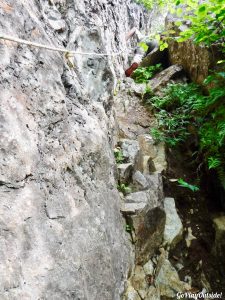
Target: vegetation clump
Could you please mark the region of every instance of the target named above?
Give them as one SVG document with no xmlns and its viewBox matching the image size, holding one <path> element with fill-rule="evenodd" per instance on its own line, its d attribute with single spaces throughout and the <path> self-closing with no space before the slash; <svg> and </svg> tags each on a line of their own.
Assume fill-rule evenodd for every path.
<svg viewBox="0 0 225 300">
<path fill-rule="evenodd" d="M 148 99 L 147 103 L 152 105 L 155 109 L 158 122 L 158 126 L 152 130 L 152 135 L 156 140 L 165 142 L 170 146 L 176 146 L 186 141 L 190 136 L 193 140 L 197 139 L 199 147 L 198 153 L 207 163 L 209 169 L 216 169 L 220 175 L 221 178 L 225 179 L 225 156 L 224 152 L 225 144 L 225 91 L 224 87 L 225 83 L 225 72 L 221 72 L 210 76 L 205 80 L 205 85 L 213 81 L 214 87 L 210 89 L 208 95 L 204 95 L 200 86 L 193 84 L 169 84 L 164 90 L 164 96 L 154 96 Z"/>
<path fill-rule="evenodd" d="M 125 159 L 123 155 L 122 149 L 118 147 L 117 146 L 114 150 L 114 156 L 117 164 L 120 164 L 124 162 L 125 160 Z"/>
<path fill-rule="evenodd" d="M 197 156 L 202 157 L 207 164 L 209 169 L 216 169 L 221 179 L 222 184 L 225 188 L 225 156 L 224 152 L 225 144 L 225 73 L 224 68 L 225 60 L 221 59 L 217 63 L 220 67 L 220 71 L 209 71 L 212 73 L 205 80 L 203 86 L 207 86 L 208 94 L 204 93 L 202 87 L 196 85 L 192 83 L 188 84 L 171 84 L 167 86 L 163 92 L 163 96 L 152 96 L 146 101 L 155 108 L 158 123 L 158 127 L 153 129 L 152 133 L 155 138 L 160 141 L 164 141 L 170 146 L 176 146 L 192 138 L 197 139 L 198 147 Z M 208 0 L 201 3 L 197 0 L 167 0 L 163 1 L 159 0 L 137 0 L 137 2 L 145 5 L 147 9 L 151 9 L 155 6 L 166 6 L 171 13 L 178 18 L 171 27 L 163 32 L 155 34 L 155 38 L 159 41 L 161 50 L 168 47 L 169 41 L 173 39 L 179 43 L 189 40 L 204 47 L 210 48 L 214 45 L 221 54 L 225 53 L 225 4 L 223 0 Z M 182 31 L 180 29 L 182 24 Z"/>
<path fill-rule="evenodd" d="M 146 67 L 139 67 L 133 72 L 132 76 L 135 82 L 138 83 L 146 83 L 158 72 L 162 70 L 162 68 L 161 64 L 157 64 L 155 65 L 154 65 Z"/>
</svg>

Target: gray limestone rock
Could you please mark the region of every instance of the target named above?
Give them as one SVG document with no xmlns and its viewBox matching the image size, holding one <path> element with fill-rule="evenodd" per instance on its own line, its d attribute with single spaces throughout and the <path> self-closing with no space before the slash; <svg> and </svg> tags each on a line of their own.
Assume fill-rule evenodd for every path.
<svg viewBox="0 0 225 300">
<path fill-rule="evenodd" d="M 143 267 L 144 271 L 146 275 L 153 275 L 154 271 L 154 266 L 152 260 L 150 259 Z"/>
<path fill-rule="evenodd" d="M 167 257 L 168 254 L 163 251 L 159 258 L 159 259 L 156 272 L 155 284 L 160 293 L 161 296 L 164 296 L 172 299 L 176 297 L 177 292 L 184 292 L 189 289 L 190 289 L 190 286 L 186 283 L 180 280 L 179 276 L 176 270 L 171 264 Z"/>
<path fill-rule="evenodd" d="M 181 240 L 183 231 L 183 226 L 179 216 L 177 212 L 175 204 L 175 200 L 172 198 L 165 198 L 164 201 L 164 207 L 166 215 L 166 219 L 164 235 L 164 242 L 168 244 L 172 247 L 173 247 Z"/>
<path fill-rule="evenodd" d="M 114 120 L 112 110 L 112 99 L 116 76 L 124 73 L 122 62 L 127 62 L 128 56 L 125 52 L 119 57 L 87 55 L 76 55 L 71 58 L 74 68 L 61 53 L 0 40 L 1 72 L 0 78 L 1 90 L 0 117 L 0 216 L 1 247 L 0 258 L 0 299 L 16 300 L 20 299 L 89 300 L 120 300 L 133 258 L 124 227 L 124 221 L 120 213 L 120 200 L 113 174 L 114 160 L 112 150 Z M 146 27 L 146 16 L 133 1 L 106 0 L 54 1 L 14 0 L 0 3 L 0 33 L 22 38 L 47 45 L 85 52 L 110 53 L 123 50 L 125 46 L 125 33 L 133 26 L 139 26 L 140 22 Z"/>
<path fill-rule="evenodd" d="M 136 263 L 144 265 L 152 256 L 162 243 L 165 224 L 165 213 L 163 209 L 159 206 L 152 209 L 144 210 L 137 216 L 132 216 L 134 231 L 135 229 L 136 241 L 135 245 L 136 249 Z"/>
<path fill-rule="evenodd" d="M 165 147 L 164 143 L 160 143 L 156 144 L 151 135 L 147 134 L 142 134 L 144 135 L 139 135 L 138 139 L 140 151 L 139 150 L 138 156 L 136 162 L 136 169 L 140 171 L 145 175 L 150 174 L 155 172 L 159 173 L 166 169 L 167 166 L 165 154 Z"/>
<path fill-rule="evenodd" d="M 125 201 L 121 209 L 124 214 L 132 216 L 131 217 L 135 234 L 135 238 L 136 242 L 135 244 L 136 252 L 136 264 L 144 264 L 150 259 L 154 252 L 160 245 L 162 243 L 165 224 L 165 213 L 163 207 L 163 196 L 161 174 L 147 175 L 146 177 L 149 187 L 147 190 L 132 193 L 125 197 L 124 201 Z"/>
<path fill-rule="evenodd" d="M 159 289 L 154 287 L 155 286 L 150 286 L 148 290 L 148 292 L 145 298 L 145 300 L 159 300 L 161 299 L 160 295 L 160 291 Z"/>
<path fill-rule="evenodd" d="M 134 165 L 137 158 L 137 157 L 139 150 L 139 146 L 138 141 L 134 140 L 124 139 L 120 141 L 122 151 L 123 155 L 126 160 Z"/>
<path fill-rule="evenodd" d="M 126 163 L 128 164 L 119 164 L 117 167 L 119 173 L 119 177 L 120 183 L 128 183 L 131 179 L 132 175 L 133 167 L 131 163 Z"/>
<path fill-rule="evenodd" d="M 139 292 L 138 293 L 142 299 L 145 299 L 145 297 L 147 293 L 148 285 L 146 280 L 146 276 L 143 267 L 139 265 L 137 265 L 134 270 L 133 275 L 130 281 L 135 290 Z"/>
<path fill-rule="evenodd" d="M 134 95 L 140 96 L 138 97 L 143 97 L 146 90 L 146 84 L 144 83 L 145 84 L 135 83 L 133 80 L 131 83 L 131 88 L 130 86 L 131 91 L 135 94 Z"/>
<path fill-rule="evenodd" d="M 123 203 L 121 207 L 121 212 L 125 215 L 137 215 L 143 211 L 146 207 L 147 206 L 146 202 L 140 202 L 138 203 L 136 202 L 132 203 Z"/>
<path fill-rule="evenodd" d="M 141 300 L 141 298 L 138 293 L 132 286 L 133 285 L 129 285 L 123 298 L 123 300 Z"/>
<path fill-rule="evenodd" d="M 148 188 L 149 187 L 149 183 L 147 179 L 145 177 L 140 171 L 136 171 L 133 175 L 132 178 L 132 182 L 135 187 L 140 190 L 144 190 Z"/>
</svg>

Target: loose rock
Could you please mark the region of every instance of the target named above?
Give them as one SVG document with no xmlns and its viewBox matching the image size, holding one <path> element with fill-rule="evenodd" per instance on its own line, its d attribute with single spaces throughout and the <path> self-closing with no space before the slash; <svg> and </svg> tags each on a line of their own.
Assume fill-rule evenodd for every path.
<svg viewBox="0 0 225 300">
<path fill-rule="evenodd" d="M 164 207 L 166 215 L 166 221 L 164 235 L 164 242 L 168 244 L 172 247 L 173 247 L 181 240 L 183 231 L 183 226 L 175 206 L 175 202 L 173 198 L 165 198 L 164 201 Z"/>
<path fill-rule="evenodd" d="M 139 151 L 139 145 L 137 141 L 135 140 L 124 139 L 120 141 L 122 151 L 123 155 L 126 160 L 134 165 L 136 159 Z"/>
<path fill-rule="evenodd" d="M 176 270 L 171 264 L 168 259 L 164 258 L 159 268 L 158 273 L 155 280 L 156 288 L 157 286 L 160 291 L 160 295 L 163 296 L 167 297 L 172 298 L 176 297 L 177 292 L 184 292 L 187 288 L 191 288 L 184 282 L 180 281 L 180 279 L 178 274 Z"/>
<path fill-rule="evenodd" d="M 149 183 L 145 176 L 139 171 L 137 171 L 133 174 L 132 178 L 132 182 L 135 187 L 140 190 L 144 190 L 148 188 L 149 187 Z"/>
<path fill-rule="evenodd" d="M 131 283 L 135 290 L 139 292 L 137 293 L 142 297 L 140 298 L 144 299 L 147 293 L 147 291 L 148 285 L 146 281 L 146 276 L 143 267 L 142 267 L 139 265 L 138 264 L 135 268 L 134 273 L 131 279 Z"/>
<path fill-rule="evenodd" d="M 152 260 L 149 260 L 143 267 L 144 271 L 146 275 L 153 275 L 154 271 L 154 266 Z"/>
<path fill-rule="evenodd" d="M 128 164 L 120 164 L 117 166 L 119 174 L 119 177 L 120 183 L 125 183 L 125 184 L 129 182 L 132 176 L 133 167 L 131 163 L 126 163 Z"/>
</svg>

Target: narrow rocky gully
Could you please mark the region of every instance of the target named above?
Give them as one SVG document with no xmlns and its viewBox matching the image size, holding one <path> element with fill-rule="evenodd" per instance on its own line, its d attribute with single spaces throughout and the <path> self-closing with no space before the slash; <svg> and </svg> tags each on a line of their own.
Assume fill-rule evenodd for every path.
<svg viewBox="0 0 225 300">
<path fill-rule="evenodd" d="M 162 142 L 155 142 L 149 131 L 156 126 L 156 121 L 153 108 L 145 103 L 145 96 L 146 84 L 138 84 L 131 78 L 127 78 L 118 84 L 114 99 L 114 105 L 117 123 L 117 133 L 114 151 L 117 169 L 115 174 L 121 198 L 121 210 L 126 222 L 126 230 L 130 236 L 130 241 L 133 246 L 134 258 L 134 264 L 130 272 L 123 300 L 196 299 L 190 295 L 185 297 L 184 292 L 195 294 L 202 293 L 218 292 L 221 299 L 225 284 L 223 270 L 220 259 L 221 253 L 217 256 L 214 250 L 215 246 L 215 227 L 217 230 L 218 244 L 223 230 L 222 219 L 217 215 L 220 208 L 213 195 L 206 183 L 202 185 L 202 189 L 195 193 L 178 185 L 177 178 L 183 178 L 189 181 L 196 177 L 196 167 L 192 162 L 190 151 L 186 145 L 177 149 L 168 147 Z M 157 95 L 170 83 L 184 82 L 188 80 L 182 67 L 178 65 L 169 65 L 147 83 Z M 217 299 L 212 296 L 201 296 L 205 299 Z M 149 57 L 144 59 L 144 64 L 148 65 Z M 164 52 L 165 57 L 169 54 Z"/>
<path fill-rule="evenodd" d="M 223 299 L 225 292 L 225 219 L 220 199 L 225 195 L 218 192 L 216 177 L 213 172 L 203 175 L 199 184 L 200 190 L 194 192 L 178 185 L 177 180 L 181 178 L 193 184 L 199 165 L 193 164 L 194 141 L 179 148 L 170 148 L 162 142 L 156 142 L 150 132 L 156 126 L 155 111 L 146 101 L 146 84 L 136 84 L 132 78 L 126 78 L 124 73 L 129 67 L 138 43 L 137 36 L 127 40 L 127 33 L 137 27 L 144 35 L 155 34 L 170 18 L 156 6 L 149 12 L 139 3 L 147 1 L 118 0 L 0 0 L 0 233 L 0 300 L 148 300 L 193 299 L 183 293 L 219 293 L 218 297 L 207 299 Z M 188 41 L 183 43 L 173 43 L 161 53 L 157 48 L 142 60 L 141 67 L 162 63 L 163 68 L 148 83 L 153 93 L 160 94 L 168 82 L 192 82 L 201 83 L 207 75 L 212 63 L 212 55 L 203 47 L 197 47 Z"/>
</svg>

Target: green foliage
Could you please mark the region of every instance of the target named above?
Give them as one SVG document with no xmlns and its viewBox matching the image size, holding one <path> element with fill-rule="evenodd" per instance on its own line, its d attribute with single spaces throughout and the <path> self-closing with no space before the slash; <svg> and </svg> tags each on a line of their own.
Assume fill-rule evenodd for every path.
<svg viewBox="0 0 225 300">
<path fill-rule="evenodd" d="M 204 2 L 199 5 L 199 1 L 188 0 L 180 0 L 175 2 L 175 8 L 174 10 L 177 15 L 182 17 L 183 22 L 189 22 L 190 24 L 188 28 L 184 31 L 180 33 L 180 37 L 178 38 L 178 42 L 182 42 L 186 40 L 191 38 L 194 42 L 204 44 L 210 47 L 212 44 L 219 43 L 222 45 L 224 42 L 225 11 L 225 5 L 223 0 L 209 0 Z M 185 7 L 185 12 L 190 12 L 188 13 L 182 14 Z"/>
<path fill-rule="evenodd" d="M 130 224 L 126 224 L 125 229 L 127 232 L 132 233 L 133 230 L 134 232 L 134 229 L 132 225 Z"/>
<path fill-rule="evenodd" d="M 144 4 L 148 9 L 152 9 L 153 4 L 158 5 L 163 5 L 167 7 L 173 14 L 177 15 L 180 20 L 174 23 L 176 26 L 186 25 L 186 30 L 183 26 L 183 31 L 180 32 L 178 38 L 175 32 L 170 32 L 171 29 L 165 31 L 161 37 L 160 46 L 161 51 L 168 46 L 167 40 L 174 38 L 179 42 L 183 42 L 191 38 L 195 43 L 199 44 L 203 44 L 208 47 L 214 44 L 219 44 L 221 48 L 224 52 L 225 41 L 224 37 L 225 33 L 225 2 L 222 0 L 208 0 L 203 3 L 199 4 L 199 0 L 167 0 L 169 1 L 138 0 L 138 3 Z M 220 61 L 224 63 L 224 60 Z"/>
<path fill-rule="evenodd" d="M 155 108 L 158 122 L 158 127 L 153 129 L 151 133 L 157 141 L 164 141 L 170 146 L 176 146 L 186 141 L 189 136 L 195 136 L 195 139 L 199 141 L 199 153 L 204 157 L 209 169 L 216 169 L 221 178 L 221 182 L 225 181 L 225 155 L 224 151 L 225 145 L 225 91 L 224 87 L 225 83 L 225 76 L 224 71 L 211 75 L 205 80 L 205 84 L 213 83 L 213 87 L 209 91 L 208 95 L 203 94 L 199 86 L 192 84 L 170 84 L 163 90 L 163 96 L 153 96 L 146 101 Z"/>
<path fill-rule="evenodd" d="M 123 183 L 119 184 L 118 183 L 117 189 L 125 195 L 126 195 L 132 192 L 131 188 L 127 185 Z"/>
<path fill-rule="evenodd" d="M 165 142 L 172 146 L 182 143 L 190 134 L 197 136 L 199 143 L 199 153 L 204 157 L 209 169 L 216 169 L 221 179 L 222 184 L 225 186 L 225 156 L 224 152 L 225 144 L 225 71 L 220 71 L 207 77 L 204 83 L 210 87 L 208 96 L 201 92 L 199 87 L 192 85 L 177 85 L 169 86 L 164 92 L 164 97 L 154 96 L 148 102 L 155 107 L 158 121 L 158 128 L 153 129 L 152 133 L 156 140 Z M 169 0 L 164 2 L 156 0 L 138 0 L 138 2 L 143 4 L 152 10 L 153 6 L 162 5 L 166 6 L 172 14 L 176 15 L 179 19 L 174 23 L 181 31 L 174 30 L 174 25 L 160 34 L 155 34 L 154 37 L 159 43 L 161 51 L 168 46 L 169 40 L 174 39 L 180 43 L 184 42 L 190 39 L 195 43 L 205 47 L 211 47 L 216 44 L 218 50 L 225 53 L 225 4 L 224 0 L 209 0 L 202 2 L 198 0 Z M 222 59 L 217 62 L 220 68 L 224 70 L 225 59 Z"/>
<path fill-rule="evenodd" d="M 153 77 L 156 73 L 162 69 L 161 64 L 157 64 L 152 66 L 146 67 L 140 67 L 138 68 L 134 71 L 132 76 L 135 82 L 138 83 L 145 83 Z"/>
<path fill-rule="evenodd" d="M 170 1 L 166 0 L 162 1 L 164 0 L 136 0 L 136 2 L 142 4 L 149 10 L 151 10 L 154 6 L 158 5 L 156 6 L 162 6 Z"/>
<path fill-rule="evenodd" d="M 141 42 L 137 45 L 140 47 L 146 52 L 147 52 L 148 48 L 148 46 L 145 42 Z"/>
<path fill-rule="evenodd" d="M 188 183 L 182 179 L 181 178 L 178 180 L 179 186 L 189 189 L 194 192 L 200 191 L 199 190 L 199 189 L 196 185 L 192 185 Z"/>
<path fill-rule="evenodd" d="M 169 84 L 163 91 L 163 96 L 154 96 L 147 100 L 147 103 L 152 105 L 156 110 L 156 115 L 158 122 L 158 129 L 153 129 L 151 133 L 157 141 L 162 141 L 166 142 L 169 146 L 175 146 L 180 143 L 186 140 L 186 139 L 190 134 L 187 129 L 190 123 L 193 122 L 192 110 L 193 105 L 201 96 L 199 89 L 196 85 L 192 84 Z"/>
<path fill-rule="evenodd" d="M 124 162 L 124 158 L 122 150 L 118 147 L 117 146 L 114 150 L 114 156 L 117 164 L 120 164 Z"/>
</svg>

